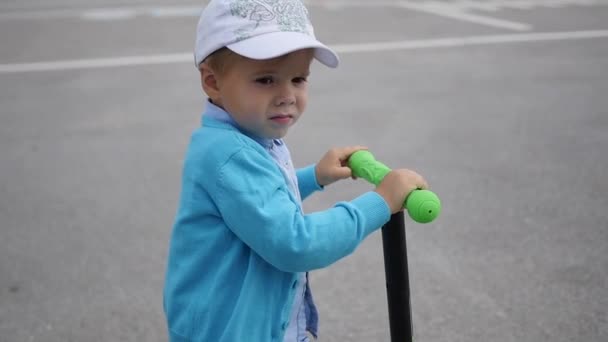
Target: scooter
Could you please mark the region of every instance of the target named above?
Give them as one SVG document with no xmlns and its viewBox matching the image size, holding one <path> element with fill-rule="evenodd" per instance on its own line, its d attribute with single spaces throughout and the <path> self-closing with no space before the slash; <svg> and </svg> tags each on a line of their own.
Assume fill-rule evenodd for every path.
<svg viewBox="0 0 608 342">
<path fill-rule="evenodd" d="M 404 214 L 400 212 L 392 215 L 388 223 L 382 227 L 382 235 L 387 293 L 391 342 L 413 342 L 413 328 L 412 324 L 408 266 Z M 413 220 L 420 223 L 429 223 L 439 216 L 441 209 L 441 202 L 436 194 L 428 190 L 413 190 L 404 201 L 404 207 Z M 352 171 L 353 176 L 364 179 L 377 186 L 392 169 L 376 160 L 372 153 L 366 150 L 361 150 L 352 154 L 347 162 Z"/>
</svg>

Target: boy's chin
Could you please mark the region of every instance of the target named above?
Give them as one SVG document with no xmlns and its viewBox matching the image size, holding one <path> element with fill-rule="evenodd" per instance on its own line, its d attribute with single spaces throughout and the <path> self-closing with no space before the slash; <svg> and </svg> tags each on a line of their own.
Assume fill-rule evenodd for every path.
<svg viewBox="0 0 608 342">
<path fill-rule="evenodd" d="M 265 136 L 266 139 L 281 139 L 285 137 L 287 135 L 288 131 L 289 130 L 286 130 L 282 131 L 277 131 L 270 133 Z"/>
</svg>

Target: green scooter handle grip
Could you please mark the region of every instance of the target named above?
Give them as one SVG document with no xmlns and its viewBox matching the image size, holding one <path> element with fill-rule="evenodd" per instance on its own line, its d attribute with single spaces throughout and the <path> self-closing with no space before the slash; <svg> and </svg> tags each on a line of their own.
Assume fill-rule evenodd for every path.
<svg viewBox="0 0 608 342">
<path fill-rule="evenodd" d="M 413 190 L 405 200 L 403 207 L 407 210 L 411 218 L 415 221 L 421 223 L 427 223 L 433 221 L 441 213 L 441 202 L 436 194 L 428 190 Z M 383 179 L 391 170 L 389 167 L 378 161 L 374 157 L 372 153 L 366 150 L 359 150 L 351 155 L 347 163 L 352 170 L 353 176 L 364 179 L 375 185 L 379 185 Z"/>
</svg>

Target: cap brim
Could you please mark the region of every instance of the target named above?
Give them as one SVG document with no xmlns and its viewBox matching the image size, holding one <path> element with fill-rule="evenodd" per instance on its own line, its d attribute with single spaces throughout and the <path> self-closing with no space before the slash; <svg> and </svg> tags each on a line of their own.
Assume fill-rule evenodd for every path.
<svg viewBox="0 0 608 342">
<path fill-rule="evenodd" d="M 242 56 L 253 59 L 259 60 L 272 59 L 298 50 L 311 48 L 315 49 L 314 57 L 323 64 L 331 68 L 336 68 L 339 64 L 339 59 L 336 53 L 313 37 L 306 34 L 295 32 L 273 32 L 256 36 L 231 44 L 227 45 L 227 48 Z"/>
</svg>

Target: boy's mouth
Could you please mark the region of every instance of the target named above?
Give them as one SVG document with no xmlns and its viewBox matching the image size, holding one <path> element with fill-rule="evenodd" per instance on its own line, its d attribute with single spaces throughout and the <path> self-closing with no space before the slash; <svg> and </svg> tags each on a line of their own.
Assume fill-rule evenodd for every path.
<svg viewBox="0 0 608 342">
<path fill-rule="evenodd" d="M 270 120 L 271 120 L 278 123 L 286 123 L 290 122 L 293 118 L 293 115 L 285 114 L 280 114 L 272 116 L 271 115 Z"/>
</svg>

